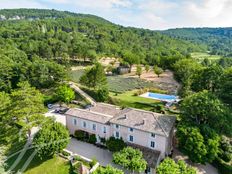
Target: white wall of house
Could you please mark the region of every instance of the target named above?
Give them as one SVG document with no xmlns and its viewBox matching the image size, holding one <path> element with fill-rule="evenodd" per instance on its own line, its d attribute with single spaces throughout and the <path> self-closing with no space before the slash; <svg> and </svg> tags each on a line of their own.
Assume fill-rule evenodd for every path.
<svg viewBox="0 0 232 174">
<path fill-rule="evenodd" d="M 114 124 L 108 125 L 88 120 L 76 117 L 70 116 L 66 116 L 66 121 L 67 127 L 73 136 L 76 130 L 83 130 L 90 133 L 95 134 L 100 137 L 108 139 L 109 137 L 113 136 L 117 138 L 118 138 L 122 137 L 125 142 L 133 143 L 139 145 L 153 149 L 161 152 L 161 159 L 163 159 L 169 152 L 170 154 L 171 146 L 171 140 L 172 136 L 170 136 L 170 138 L 165 137 L 157 134 L 153 135 L 151 133 L 123 126 Z M 151 146 L 154 145 L 154 147 Z"/>
<path fill-rule="evenodd" d="M 167 151 L 168 146 L 167 143 L 167 138 L 163 136 L 155 134 L 156 135 L 152 135 L 151 133 L 135 129 L 131 129 L 127 127 L 119 125 L 117 126 L 114 124 L 112 124 L 111 127 L 111 131 L 116 138 L 118 138 L 122 137 L 125 142 L 133 143 L 139 145 L 143 146 L 156 150 L 161 151 L 161 158 L 164 158 Z M 119 137 L 116 137 L 116 135 L 119 135 Z M 133 136 L 133 138 L 129 137 L 132 136 Z M 134 139 L 133 140 L 133 141 L 130 140 Z M 154 145 L 153 147 L 151 146 Z M 117 132 L 119 133 L 116 133 Z"/>
<path fill-rule="evenodd" d="M 73 136 L 76 130 L 81 130 L 94 134 L 98 135 L 99 137 L 108 139 L 111 136 L 110 127 L 111 126 L 107 125 L 92 121 L 79 118 L 78 117 L 66 116 L 66 120 L 67 128 L 68 128 L 70 132 Z"/>
</svg>

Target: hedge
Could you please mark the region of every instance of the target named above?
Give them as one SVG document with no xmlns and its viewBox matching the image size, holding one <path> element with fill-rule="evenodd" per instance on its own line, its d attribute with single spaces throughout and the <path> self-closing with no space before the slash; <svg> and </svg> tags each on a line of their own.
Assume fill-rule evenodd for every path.
<svg viewBox="0 0 232 174">
<path fill-rule="evenodd" d="M 220 174 L 231 174 L 232 172 L 232 166 L 231 166 L 223 161 L 222 159 L 217 158 L 213 163 L 213 164 L 218 170 Z"/>
</svg>

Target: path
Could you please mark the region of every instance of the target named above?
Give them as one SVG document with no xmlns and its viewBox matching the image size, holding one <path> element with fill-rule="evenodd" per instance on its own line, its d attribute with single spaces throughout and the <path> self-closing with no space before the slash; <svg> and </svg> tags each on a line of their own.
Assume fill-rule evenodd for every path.
<svg viewBox="0 0 232 174">
<path fill-rule="evenodd" d="M 66 150 L 70 151 L 75 154 L 77 154 L 86 158 L 91 159 L 96 159 L 99 163 L 101 166 L 105 166 L 110 165 L 124 171 L 125 174 L 129 174 L 130 172 L 117 165 L 112 162 L 113 157 L 111 152 L 105 149 L 100 148 L 95 146 L 91 144 L 76 140 L 75 138 L 72 138 L 66 149 Z"/>
<path fill-rule="evenodd" d="M 75 92 L 79 93 L 82 97 L 86 98 L 91 104 L 92 105 L 96 105 L 96 101 L 82 90 L 78 87 L 76 83 L 72 82 L 69 82 L 70 87 L 74 89 L 75 91 Z"/>
<path fill-rule="evenodd" d="M 200 174 L 218 174 L 218 173 L 217 169 L 210 164 L 208 163 L 206 163 L 206 165 L 192 163 L 188 158 L 188 157 L 182 154 L 179 150 L 175 148 L 174 151 L 173 155 L 173 159 L 178 160 L 183 160 L 190 165 L 196 167 L 198 171 L 197 173 Z"/>
</svg>

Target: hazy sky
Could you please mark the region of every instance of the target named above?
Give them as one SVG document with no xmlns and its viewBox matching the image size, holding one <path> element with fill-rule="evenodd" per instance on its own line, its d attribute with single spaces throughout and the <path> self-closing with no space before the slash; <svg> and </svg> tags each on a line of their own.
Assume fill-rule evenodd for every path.
<svg viewBox="0 0 232 174">
<path fill-rule="evenodd" d="M 143 28 L 154 29 L 163 29 L 181 27 L 227 27 L 232 26 L 232 0 L 0 0 L 0 8 L 46 8 L 51 9 L 66 10 L 79 13 L 87 13 L 97 15 L 118 24 Z"/>
</svg>

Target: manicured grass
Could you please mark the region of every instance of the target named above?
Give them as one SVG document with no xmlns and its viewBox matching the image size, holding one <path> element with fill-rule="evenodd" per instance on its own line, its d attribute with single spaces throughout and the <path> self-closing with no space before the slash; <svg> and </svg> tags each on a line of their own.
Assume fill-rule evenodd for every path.
<svg viewBox="0 0 232 174">
<path fill-rule="evenodd" d="M 26 171 L 23 172 L 26 174 L 61 174 L 71 174 L 72 172 L 70 163 L 64 159 L 58 156 L 54 156 L 53 158 L 49 158 L 41 160 L 38 156 L 35 156 L 27 168 Z M 34 150 L 32 149 L 30 150 L 28 150 L 18 164 L 14 169 L 14 173 L 21 169 Z M 17 159 L 18 155 L 16 155 L 11 158 L 7 160 L 8 169 L 13 163 Z"/>
<path fill-rule="evenodd" d="M 156 106 L 158 104 L 163 104 L 159 101 L 155 100 L 134 95 L 136 91 L 137 90 L 132 90 L 134 91 L 128 91 L 121 94 L 116 94 L 111 92 L 110 94 L 111 100 L 113 104 L 118 105 L 124 107 L 131 107 L 135 108 L 142 109 L 150 111 L 153 111 L 155 105 Z"/>
<path fill-rule="evenodd" d="M 69 162 L 62 158 L 57 156 L 53 157 L 55 158 L 49 159 L 47 160 L 42 162 L 39 166 L 36 166 L 32 168 L 31 169 L 29 165 L 29 169 L 24 173 L 27 174 L 60 174 L 68 174 L 72 173 L 71 168 L 71 166 Z M 32 161 L 32 163 L 36 163 L 37 158 Z"/>
<path fill-rule="evenodd" d="M 206 58 L 208 58 L 210 60 L 215 61 L 220 59 L 222 57 L 218 55 L 211 55 L 207 53 L 195 52 L 190 54 L 192 55 L 191 56 L 195 59 L 201 61 L 202 61 Z"/>
</svg>

